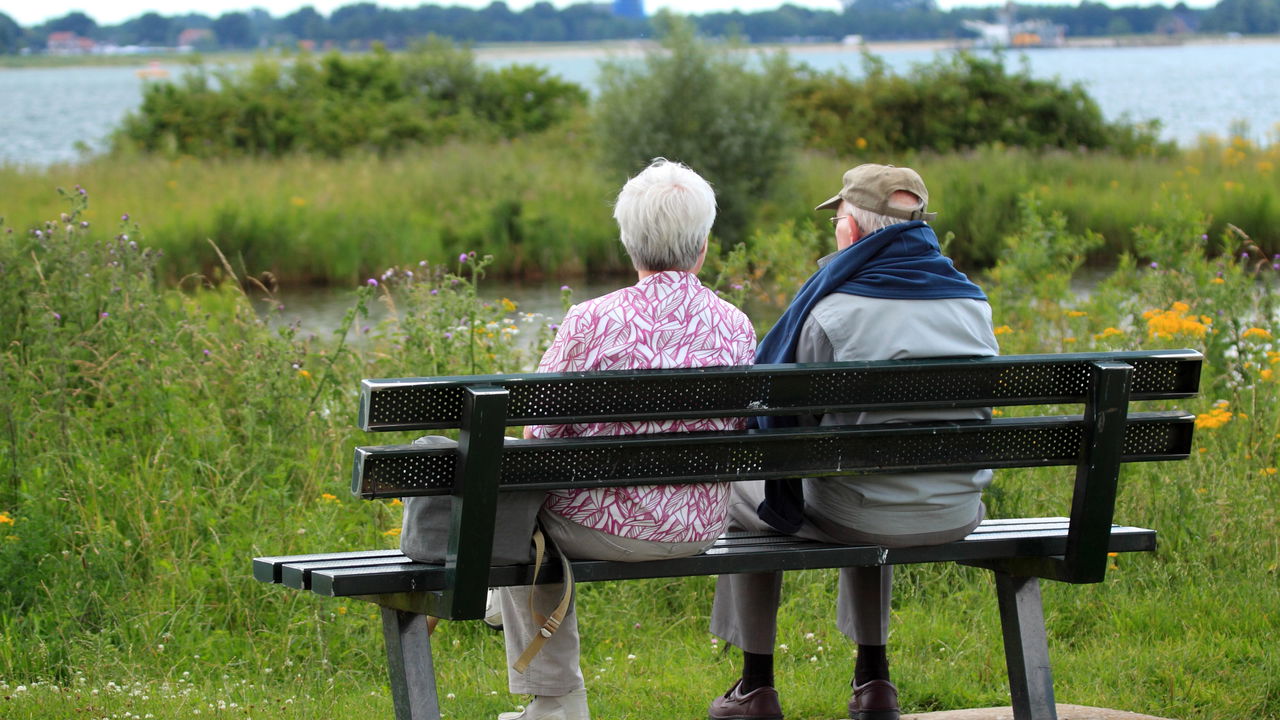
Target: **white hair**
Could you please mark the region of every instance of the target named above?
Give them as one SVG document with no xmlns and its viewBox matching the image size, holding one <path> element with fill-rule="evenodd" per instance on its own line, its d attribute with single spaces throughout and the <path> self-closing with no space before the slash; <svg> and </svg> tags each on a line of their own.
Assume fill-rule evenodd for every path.
<svg viewBox="0 0 1280 720">
<path fill-rule="evenodd" d="M 846 201 L 842 201 L 843 208 L 856 224 L 861 235 L 865 236 L 895 224 L 906 222 L 902 219 L 877 213 L 858 207 Z M 914 198 L 914 202 L 903 204 L 903 207 L 911 208 L 918 207 L 922 204 L 919 198 L 910 192 L 900 190 L 893 193 L 892 200 L 906 201 Z"/>
<path fill-rule="evenodd" d="M 657 157 L 646 169 L 628 181 L 621 190 L 616 201 L 613 215 L 619 226 L 621 240 L 637 270 L 657 272 L 667 270 L 690 270 L 696 265 L 708 237 L 716 215 L 715 196 L 710 184 L 686 165 Z"/>
</svg>

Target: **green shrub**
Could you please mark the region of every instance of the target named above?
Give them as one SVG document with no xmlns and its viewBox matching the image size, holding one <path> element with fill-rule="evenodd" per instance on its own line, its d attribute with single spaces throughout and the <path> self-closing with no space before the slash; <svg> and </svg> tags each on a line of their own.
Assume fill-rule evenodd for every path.
<svg viewBox="0 0 1280 720">
<path fill-rule="evenodd" d="M 287 61 L 261 58 L 246 69 L 210 71 L 198 66 L 176 82 L 148 85 L 140 110 L 127 116 L 114 138 L 114 148 L 208 157 L 242 153 L 274 156 L 305 151 L 337 157 L 357 148 L 385 153 L 412 144 L 436 145 L 452 137 L 507 138 L 543 130 L 566 119 L 587 100 L 583 88 L 548 75 L 542 68 L 516 65 L 492 71 L 478 66 L 471 52 L 434 38 L 407 52 L 394 54 L 380 48 L 366 55 L 302 55 Z"/>
<path fill-rule="evenodd" d="M 949 152 L 993 144 L 1031 148 L 1106 149 L 1129 155 L 1169 150 L 1156 139 L 1156 126 L 1106 122 L 1098 106 L 1079 83 L 1064 86 L 1058 82 L 1034 79 L 1027 68 L 1013 73 L 1006 69 L 1003 56 L 984 58 L 962 52 L 915 67 L 904 76 L 891 73 L 882 59 L 863 53 L 865 76 L 855 80 L 835 71 L 817 72 L 803 67 L 796 72 L 789 93 L 789 105 L 807 125 L 806 142 L 811 146 L 850 155 L 927 150 Z"/>
<path fill-rule="evenodd" d="M 758 203 L 782 181 L 798 140 L 795 126 L 787 115 L 783 90 L 791 70 L 785 55 L 760 56 L 761 68 L 753 70 L 741 55 L 695 38 L 691 24 L 668 13 L 654 18 L 661 31 L 661 48 L 648 52 L 641 67 L 623 62 L 603 62 L 594 116 L 596 131 L 605 163 L 620 179 L 637 173 L 652 159 L 660 156 L 687 164 L 714 185 L 719 209 L 715 232 L 730 239 L 742 239 Z"/>
</svg>

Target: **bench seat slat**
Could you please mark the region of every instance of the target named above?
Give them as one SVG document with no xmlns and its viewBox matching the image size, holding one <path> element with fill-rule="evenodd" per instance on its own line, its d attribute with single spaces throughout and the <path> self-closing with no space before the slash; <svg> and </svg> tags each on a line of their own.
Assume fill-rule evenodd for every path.
<svg viewBox="0 0 1280 720">
<path fill-rule="evenodd" d="M 281 583 L 282 566 L 286 563 L 295 563 L 340 560 L 358 560 L 366 558 L 375 558 L 401 554 L 397 550 L 381 550 L 357 551 L 331 553 L 260 557 L 253 560 L 253 572 L 255 579 L 263 582 L 276 583 Z"/>
<path fill-rule="evenodd" d="M 1053 356 L 1004 356 L 985 358 L 908 360 L 686 369 L 364 380 L 358 425 L 366 431 L 420 430 L 459 427 L 464 388 L 479 385 L 503 387 L 511 394 L 507 424 L 593 422 L 861 411 L 866 409 L 964 407 L 1074 403 L 1084 402 L 1090 363 L 1100 361 L 1128 362 L 1134 366 L 1133 400 L 1171 399 L 1194 396 L 1199 380 L 1201 355 L 1190 350 L 1061 354 Z"/>
<path fill-rule="evenodd" d="M 499 488 L 537 490 L 605 486 L 734 481 L 786 477 L 869 473 L 1076 465 L 1079 459 L 1085 425 L 1079 416 L 1046 417 L 855 426 L 508 441 L 503 451 Z M 452 442 L 442 441 L 432 445 L 405 445 L 356 448 L 352 492 L 363 498 L 399 497 L 448 494 L 452 488 L 457 451 Z M 1125 427 L 1123 462 L 1183 459 L 1190 454 L 1194 415 L 1176 411 L 1131 413 Z"/>
<path fill-rule="evenodd" d="M 905 564 L 946 561 L 964 561 L 1060 555 L 1065 551 L 1068 523 L 1065 518 L 1033 518 L 1016 521 L 986 521 L 966 539 L 945 545 L 890 549 L 873 546 L 846 546 L 826 545 L 779 535 L 737 535 L 725 537 L 705 553 L 691 558 L 635 563 L 581 561 L 573 563 L 575 576 L 580 582 L 773 570 L 794 570 L 882 564 Z M 440 590 L 444 584 L 444 567 L 405 560 L 399 563 L 387 559 L 388 564 L 311 569 L 309 576 L 312 591 L 327 596 L 369 595 Z M 1112 526 L 1109 548 L 1112 552 L 1148 551 L 1155 549 L 1156 531 L 1124 526 Z M 532 566 L 503 566 L 491 568 L 489 586 L 528 585 L 532 576 Z M 551 582 L 559 576 L 556 562 L 545 566 L 541 580 Z"/>
</svg>

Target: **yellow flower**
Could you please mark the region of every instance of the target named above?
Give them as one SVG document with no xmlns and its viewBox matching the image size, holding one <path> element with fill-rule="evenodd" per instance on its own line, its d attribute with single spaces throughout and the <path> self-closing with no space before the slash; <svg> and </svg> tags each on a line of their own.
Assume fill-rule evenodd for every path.
<svg viewBox="0 0 1280 720">
<path fill-rule="evenodd" d="M 1216 284 L 1225 284 L 1225 282 L 1224 278 L 1220 277 L 1216 277 L 1211 280 L 1211 283 Z"/>
<path fill-rule="evenodd" d="M 1242 333 L 1242 339 L 1251 339 L 1255 338 L 1262 339 L 1272 339 L 1272 334 L 1267 330 L 1260 327 L 1250 327 Z"/>
<path fill-rule="evenodd" d="M 504 297 L 500 302 L 501 306 L 505 312 L 513 312 L 517 309 L 517 304 L 509 299 Z"/>
<path fill-rule="evenodd" d="M 336 503 L 340 502 L 336 496 L 332 494 L 328 493 L 323 493 L 320 497 L 323 502 L 327 502 Z"/>
<path fill-rule="evenodd" d="M 1064 343 L 1071 344 L 1073 344 L 1077 342 L 1076 338 L 1074 337 L 1068 337 L 1064 338 Z"/>
<path fill-rule="evenodd" d="M 1113 327 L 1107 327 L 1102 332 L 1095 335 L 1095 339 L 1104 339 L 1106 338 L 1124 334 L 1123 330 Z"/>
<path fill-rule="evenodd" d="M 995 408 L 997 409 L 992 409 L 992 413 L 993 417 L 999 417 L 1004 415 L 1004 413 L 1001 409 Z"/>
<path fill-rule="evenodd" d="M 1271 368 L 1267 368 L 1260 371 L 1259 376 L 1264 381 L 1269 381 L 1273 378 L 1274 372 Z"/>
<path fill-rule="evenodd" d="M 1108 557 L 1114 558 L 1119 556 L 1119 552 L 1109 552 L 1108 551 L 1107 556 Z"/>
<path fill-rule="evenodd" d="M 1067 316 L 1073 318 L 1083 317 L 1087 316 L 1087 312 L 1075 310 L 1067 311 Z"/>
<path fill-rule="evenodd" d="M 393 537 L 401 535 L 401 528 L 393 528 L 382 533 L 385 536 Z"/>
<path fill-rule="evenodd" d="M 299 207 L 304 207 L 307 203 L 306 199 L 299 196 L 293 196 L 289 199 L 292 206 Z"/>
<path fill-rule="evenodd" d="M 12 534 L 10 534 L 5 537 L 6 541 L 11 541 L 15 542 L 19 540 L 19 536 Z"/>
<path fill-rule="evenodd" d="M 1264 174 L 1270 174 L 1274 169 L 1274 165 L 1272 162 L 1265 160 L 1257 162 L 1256 167 L 1259 173 Z"/>
<path fill-rule="evenodd" d="M 337 608 L 337 614 L 342 615 L 343 615 L 347 614 L 348 610 L 349 609 L 345 606 L 341 606 Z"/>
<path fill-rule="evenodd" d="M 1276 467 L 1269 467 L 1261 470 L 1262 474 L 1270 476 L 1273 476 L 1277 474 L 1278 470 Z"/>
<path fill-rule="evenodd" d="M 312 376 L 311 375 L 308 370 L 303 369 L 298 370 L 298 375 L 303 378 L 308 379 Z"/>
<path fill-rule="evenodd" d="M 994 329 L 994 334 L 998 336 L 1012 333 L 1014 331 L 1007 325 L 1002 325 Z"/>
<path fill-rule="evenodd" d="M 403 502 L 398 498 L 393 498 L 389 504 L 394 507 L 397 506 L 402 506 Z"/>
<path fill-rule="evenodd" d="M 1197 429 L 1215 429 L 1224 425 L 1232 419 L 1233 413 L 1226 410 L 1224 406 L 1220 406 L 1212 409 L 1207 413 L 1196 416 L 1194 427 Z"/>
<path fill-rule="evenodd" d="M 1173 302 L 1168 310 L 1149 310 L 1142 314 L 1148 325 L 1148 335 L 1152 338 L 1170 339 L 1177 335 L 1188 335 L 1196 337 L 1203 337 L 1209 329 L 1210 319 L 1201 315 L 1200 319 L 1186 315 L 1191 307 L 1183 302 Z"/>
<path fill-rule="evenodd" d="M 15 525 L 16 523 L 15 519 L 6 512 L 0 512 L 0 524 Z"/>
<path fill-rule="evenodd" d="M 855 141 L 855 147 L 860 150 L 866 149 L 868 145 L 868 141 L 863 137 L 858 137 Z"/>
</svg>

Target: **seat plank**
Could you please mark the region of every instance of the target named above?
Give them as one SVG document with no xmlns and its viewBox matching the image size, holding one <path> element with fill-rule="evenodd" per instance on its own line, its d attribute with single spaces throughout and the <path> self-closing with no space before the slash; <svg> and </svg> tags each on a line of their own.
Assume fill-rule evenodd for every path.
<svg viewBox="0 0 1280 720">
<path fill-rule="evenodd" d="M 783 570 L 818 569 L 861 565 L 965 562 L 1006 558 L 1059 556 L 1065 551 L 1068 526 L 1066 518 L 1027 518 L 1014 520 L 986 520 L 964 540 L 941 545 L 888 549 L 873 545 L 855 546 L 827 545 L 784 535 L 736 534 L 724 537 L 705 553 L 689 558 L 633 563 L 597 561 L 574 561 L 575 580 L 581 582 Z M 388 560 L 384 563 L 311 569 L 309 577 L 312 591 L 325 596 L 371 595 L 440 590 L 444 587 L 444 566 Z M 1112 526 L 1109 547 L 1110 552 L 1149 551 L 1155 549 L 1155 530 L 1123 526 Z M 531 565 L 491 567 L 489 585 L 495 587 L 529 584 L 532 580 Z M 545 565 L 540 582 L 557 582 L 560 576 L 557 563 Z"/>
</svg>

